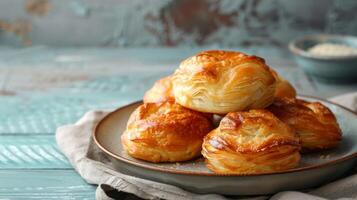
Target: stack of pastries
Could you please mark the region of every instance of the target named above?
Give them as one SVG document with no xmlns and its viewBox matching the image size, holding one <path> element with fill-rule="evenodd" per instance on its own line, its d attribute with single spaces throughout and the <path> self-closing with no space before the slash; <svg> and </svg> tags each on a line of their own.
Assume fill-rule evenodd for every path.
<svg viewBox="0 0 357 200">
<path fill-rule="evenodd" d="M 155 163 L 188 161 L 203 155 L 208 168 L 217 174 L 256 174 L 276 172 L 298 167 L 300 159 L 300 154 L 336 147 L 340 142 L 342 134 L 334 114 L 325 106 L 318 102 L 308 102 L 296 98 L 296 92 L 293 86 L 268 66 L 262 58 L 248 55 L 239 52 L 212 50 L 199 53 L 183 61 L 173 75 L 158 80 L 150 90 L 145 93 L 144 102 L 131 115 L 121 139 L 123 146 L 127 153 L 133 157 Z M 220 121 L 215 127 L 214 122 L 218 117 Z"/>
</svg>

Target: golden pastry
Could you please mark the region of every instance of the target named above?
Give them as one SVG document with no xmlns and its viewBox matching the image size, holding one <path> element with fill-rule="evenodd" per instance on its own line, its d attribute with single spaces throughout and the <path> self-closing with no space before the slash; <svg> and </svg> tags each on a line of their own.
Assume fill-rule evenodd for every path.
<svg viewBox="0 0 357 200">
<path fill-rule="evenodd" d="M 149 90 L 146 92 L 143 99 L 144 103 L 154 103 L 168 101 L 175 101 L 174 95 L 173 94 L 172 87 L 171 76 L 167 76 L 155 82 L 154 86 Z"/>
<path fill-rule="evenodd" d="M 172 162 L 185 161 L 200 156 L 201 147 L 203 138 L 212 128 L 211 121 L 205 116 L 198 112 L 190 110 L 172 102 L 165 102 L 161 103 L 145 103 L 138 107 L 131 115 L 127 124 L 127 127 L 121 138 L 122 145 L 129 155 L 136 158 L 152 162 Z"/>
<path fill-rule="evenodd" d="M 295 88 L 291 85 L 291 83 L 279 75 L 278 74 L 275 70 L 271 69 L 271 72 L 275 78 L 277 82 L 276 84 L 275 97 L 282 98 L 286 97 L 287 98 L 296 98 L 296 92 Z"/>
<path fill-rule="evenodd" d="M 287 80 L 283 79 L 279 79 L 277 82 L 276 90 L 275 93 L 275 97 L 284 98 L 282 97 L 292 98 L 296 98 L 296 90 L 294 88 Z"/>
<path fill-rule="evenodd" d="M 211 51 L 205 51 L 187 59 L 181 63 L 172 78 L 173 84 L 173 89 L 176 102 L 188 108 L 202 112 L 221 114 L 225 114 L 229 112 L 257 108 L 263 108 L 273 103 L 276 81 L 269 68 L 263 59 L 255 56 L 251 56 L 238 52 L 234 52 L 213 50 Z"/>
<path fill-rule="evenodd" d="M 299 139 L 292 128 L 281 121 L 270 112 L 263 109 L 258 109 L 242 112 L 236 112 L 228 113 L 221 121 L 219 127 L 215 129 L 205 136 L 202 148 L 202 153 L 206 160 L 207 167 L 216 173 L 223 174 L 253 174 L 268 173 L 286 170 L 296 167 L 299 163 L 300 158 L 299 149 Z"/>
<path fill-rule="evenodd" d="M 338 145 L 341 139 L 342 134 L 336 119 L 334 115 L 327 107 L 322 104 L 318 102 L 308 102 L 303 100 L 295 99 L 281 98 L 277 98 L 272 105 L 267 108 L 269 110 L 281 120 L 286 123 L 290 125 L 295 129 L 299 136 L 301 141 L 302 151 L 304 152 L 330 148 L 334 147 Z"/>
</svg>

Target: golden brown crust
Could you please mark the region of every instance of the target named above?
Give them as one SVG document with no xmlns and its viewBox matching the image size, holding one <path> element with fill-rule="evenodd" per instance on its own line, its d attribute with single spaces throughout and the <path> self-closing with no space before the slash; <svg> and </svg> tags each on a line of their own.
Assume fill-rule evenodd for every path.
<svg viewBox="0 0 357 200">
<path fill-rule="evenodd" d="M 128 154 L 136 158 L 152 162 L 173 162 L 190 160 L 200 155 L 201 146 L 203 138 L 212 128 L 211 121 L 205 116 L 198 112 L 190 110 L 172 102 L 166 102 L 162 103 L 145 103 L 138 107 L 132 114 L 129 119 L 126 130 L 122 136 L 122 143 Z"/>
<path fill-rule="evenodd" d="M 286 123 L 292 126 L 300 136 L 302 148 L 302 152 L 324 149 L 332 148 L 338 145 L 341 139 L 342 134 L 336 119 L 334 115 L 327 107 L 322 104 L 318 102 L 309 102 L 302 100 L 297 99 L 281 98 L 277 98 L 272 105 L 267 108 L 281 120 Z"/>
<path fill-rule="evenodd" d="M 296 98 L 296 91 L 295 89 L 290 82 L 285 79 L 278 74 L 275 70 L 271 69 L 271 73 L 272 73 L 276 80 L 276 86 L 275 95 L 273 96 L 280 98 Z"/>
<path fill-rule="evenodd" d="M 214 113 L 219 114 L 224 114 L 233 111 L 237 111 L 255 108 L 264 108 L 273 102 L 276 81 L 269 68 L 265 63 L 264 59 L 255 56 L 251 56 L 238 52 L 212 50 L 202 52 L 182 62 L 172 78 L 173 82 L 173 89 L 176 102 L 186 107 L 202 112 Z"/>
<path fill-rule="evenodd" d="M 175 101 L 175 99 L 173 94 L 172 85 L 171 76 L 167 76 L 155 82 L 152 88 L 146 92 L 143 99 L 144 103 L 155 103 L 169 101 Z"/>
<path fill-rule="evenodd" d="M 282 98 L 286 97 L 289 98 L 296 98 L 296 91 L 294 87 L 286 80 L 282 79 L 280 79 L 277 83 L 275 94 L 275 97 Z"/>
<path fill-rule="evenodd" d="M 272 172 L 286 170 L 297 166 L 300 159 L 299 148 L 299 139 L 291 127 L 282 122 L 271 113 L 269 111 L 260 109 L 261 110 L 251 110 L 247 112 L 238 112 L 228 113 L 222 120 L 219 127 L 215 129 L 205 136 L 202 148 L 202 154 L 206 159 L 207 167 L 216 173 L 225 174 L 255 174 Z"/>
</svg>

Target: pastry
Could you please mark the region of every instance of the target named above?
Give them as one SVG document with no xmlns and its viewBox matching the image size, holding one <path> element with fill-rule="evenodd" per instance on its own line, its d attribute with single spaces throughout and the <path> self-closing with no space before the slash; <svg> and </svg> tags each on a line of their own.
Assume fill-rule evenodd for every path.
<svg viewBox="0 0 357 200">
<path fill-rule="evenodd" d="M 154 103 L 168 101 L 175 101 L 174 95 L 173 94 L 172 87 L 171 76 L 167 76 L 155 82 L 153 87 L 145 93 L 144 97 L 143 99 L 144 103 Z"/>
<path fill-rule="evenodd" d="M 302 149 L 303 152 L 332 148 L 338 145 L 341 139 L 342 134 L 336 119 L 334 115 L 327 107 L 322 104 L 318 102 L 309 102 L 302 100 L 297 99 L 281 98 L 277 98 L 272 105 L 267 108 L 269 110 L 282 121 L 288 124 L 294 128 L 300 137 Z"/>
<path fill-rule="evenodd" d="M 202 148 L 202 153 L 206 160 L 207 167 L 216 173 L 223 174 L 256 174 L 278 172 L 296 167 L 299 163 L 300 158 L 299 149 L 299 139 L 292 128 L 281 121 L 270 112 L 263 109 L 257 109 L 248 111 L 228 113 L 221 121 L 219 127 L 213 130 L 205 136 Z"/>
<path fill-rule="evenodd" d="M 287 80 L 283 79 L 279 79 L 277 82 L 275 94 L 275 97 L 284 98 L 284 97 L 291 98 L 296 98 L 296 90 L 294 88 Z"/>
<path fill-rule="evenodd" d="M 225 114 L 229 112 L 258 108 L 263 108 L 269 105 L 273 102 L 275 90 L 276 81 L 273 75 L 263 59 L 255 56 L 251 56 L 238 52 L 212 50 L 202 52 L 183 61 L 172 77 L 173 91 L 176 102 L 183 106 L 197 111 L 218 114 Z"/>
<path fill-rule="evenodd" d="M 296 98 L 296 91 L 294 87 L 293 87 L 291 83 L 279 75 L 275 70 L 271 69 L 271 73 L 272 73 L 276 80 L 276 84 L 275 97 L 284 98 Z"/>
<path fill-rule="evenodd" d="M 145 103 L 139 106 L 131 115 L 127 124 L 126 130 L 121 137 L 121 141 L 126 152 L 133 157 L 144 160 L 156 163 L 159 162 L 171 162 L 186 161 L 200 156 L 201 147 L 204 136 L 213 128 L 210 119 L 198 112 L 190 110 L 172 102 L 163 102 L 161 103 Z"/>
</svg>

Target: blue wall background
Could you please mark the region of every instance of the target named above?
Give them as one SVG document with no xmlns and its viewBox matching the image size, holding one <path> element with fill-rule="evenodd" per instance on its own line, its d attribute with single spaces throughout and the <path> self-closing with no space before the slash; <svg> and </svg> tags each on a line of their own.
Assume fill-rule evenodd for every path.
<svg viewBox="0 0 357 200">
<path fill-rule="evenodd" d="M 298 1 L 286 0 L 0 0 L 0 45 L 22 46 L 37 45 L 72 46 L 188 46 L 211 45 L 221 46 L 254 45 L 266 45 L 285 46 L 287 42 L 298 36 L 313 33 L 325 33 L 357 35 L 357 0 L 302 0 Z"/>
</svg>

